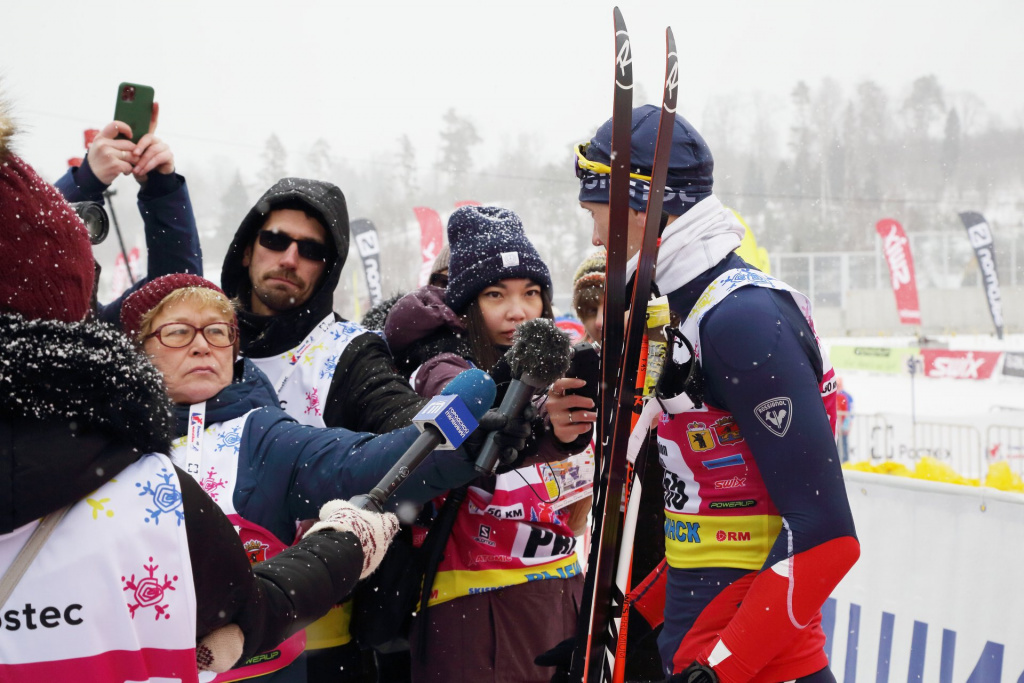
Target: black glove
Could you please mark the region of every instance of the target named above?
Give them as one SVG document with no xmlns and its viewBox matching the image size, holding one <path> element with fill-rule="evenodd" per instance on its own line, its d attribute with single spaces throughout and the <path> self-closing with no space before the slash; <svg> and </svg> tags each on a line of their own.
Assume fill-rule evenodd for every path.
<svg viewBox="0 0 1024 683">
<path fill-rule="evenodd" d="M 684 671 L 670 677 L 669 683 L 718 683 L 719 680 L 714 670 L 707 666 L 694 662 Z"/>
<path fill-rule="evenodd" d="M 489 433 L 496 432 L 496 444 L 499 448 L 499 456 L 502 462 L 510 462 L 516 459 L 518 453 L 524 449 L 528 440 L 532 433 L 532 421 L 536 415 L 536 410 L 532 405 L 528 405 L 520 416 L 509 418 L 493 408 L 489 410 L 478 420 L 478 428 L 465 440 L 463 447 L 471 459 L 475 459 L 479 453 Z"/>
<path fill-rule="evenodd" d="M 575 638 L 569 638 L 562 641 L 554 647 L 535 658 L 534 664 L 541 667 L 557 667 L 550 681 L 554 683 L 569 683 L 569 675 L 576 642 Z"/>
</svg>

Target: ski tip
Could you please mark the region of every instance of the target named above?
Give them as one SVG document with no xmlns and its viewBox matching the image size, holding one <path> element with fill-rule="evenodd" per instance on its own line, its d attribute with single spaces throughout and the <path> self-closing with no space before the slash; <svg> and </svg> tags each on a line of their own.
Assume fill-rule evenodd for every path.
<svg viewBox="0 0 1024 683">
<path fill-rule="evenodd" d="M 616 31 L 626 31 L 626 28 L 623 15 L 621 11 L 617 5 L 613 9 L 613 15 Z"/>
<path fill-rule="evenodd" d="M 676 46 L 673 32 L 671 27 L 666 27 L 666 35 L 667 53 L 670 54 L 676 53 Z"/>
</svg>

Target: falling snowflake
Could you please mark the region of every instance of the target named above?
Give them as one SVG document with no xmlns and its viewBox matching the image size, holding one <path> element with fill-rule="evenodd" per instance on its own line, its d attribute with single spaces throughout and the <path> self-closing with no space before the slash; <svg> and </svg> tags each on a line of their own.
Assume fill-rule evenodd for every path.
<svg viewBox="0 0 1024 683">
<path fill-rule="evenodd" d="M 184 519 L 181 494 L 176 485 L 170 482 L 174 475 L 162 467 L 159 477 L 165 481 L 159 483 L 154 490 L 151 482 L 147 480 L 144 489 L 142 483 L 138 482 L 134 485 L 142 489 L 139 495 L 150 495 L 155 509 L 147 509 L 151 516 L 144 521 L 153 520 L 155 524 L 159 524 L 160 515 L 162 514 L 174 512 L 177 518 L 177 524 L 180 526 Z"/>
<path fill-rule="evenodd" d="M 168 579 L 168 575 L 164 573 L 164 578 L 162 583 L 155 578 L 155 573 L 159 565 L 154 564 L 142 566 L 150 575 L 142 578 L 136 583 L 135 573 L 127 580 L 123 575 L 121 579 L 124 584 L 124 591 L 132 590 L 135 603 L 128 606 L 133 620 L 137 609 L 153 606 L 155 610 L 155 621 L 162 616 L 166 619 L 170 619 L 170 614 L 166 611 L 169 604 L 158 604 L 163 601 L 167 590 L 176 590 L 172 584 L 179 579 L 177 575 Z M 148 561 L 152 563 L 155 559 L 149 556 Z"/>
</svg>

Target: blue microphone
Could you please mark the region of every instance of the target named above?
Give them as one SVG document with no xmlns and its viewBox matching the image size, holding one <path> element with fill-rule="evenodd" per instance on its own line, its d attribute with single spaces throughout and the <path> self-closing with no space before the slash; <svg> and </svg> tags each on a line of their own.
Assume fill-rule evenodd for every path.
<svg viewBox="0 0 1024 683">
<path fill-rule="evenodd" d="M 368 494 L 356 496 L 350 501 L 358 508 L 382 512 L 386 501 L 420 463 L 434 450 L 452 450 L 458 448 L 478 425 L 478 419 L 484 415 L 494 402 L 497 390 L 494 382 L 488 374 L 478 369 L 469 369 L 459 374 L 448 383 L 439 395 L 428 401 L 414 417 L 413 422 L 421 432 L 414 442 L 373 489 Z"/>
</svg>

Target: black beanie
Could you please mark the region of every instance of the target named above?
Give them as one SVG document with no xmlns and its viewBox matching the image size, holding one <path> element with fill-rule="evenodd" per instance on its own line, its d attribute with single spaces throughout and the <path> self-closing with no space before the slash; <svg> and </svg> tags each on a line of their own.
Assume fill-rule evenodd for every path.
<svg viewBox="0 0 1024 683">
<path fill-rule="evenodd" d="M 446 293 L 446 304 L 457 313 L 462 314 L 466 306 L 485 288 L 503 279 L 529 278 L 550 292 L 551 286 L 550 272 L 525 234 L 520 217 L 511 210 L 490 206 L 464 206 L 456 210 L 449 219 L 447 229 L 450 250 L 449 277 Z"/>
</svg>

